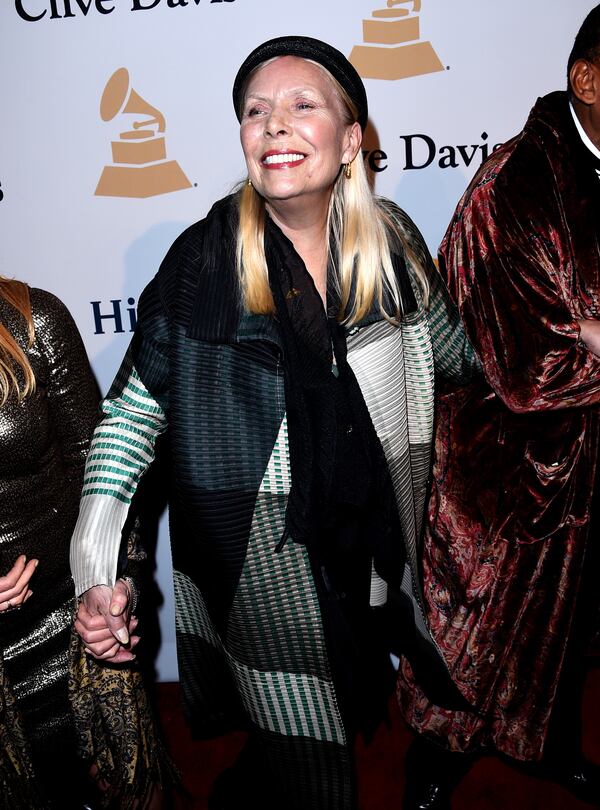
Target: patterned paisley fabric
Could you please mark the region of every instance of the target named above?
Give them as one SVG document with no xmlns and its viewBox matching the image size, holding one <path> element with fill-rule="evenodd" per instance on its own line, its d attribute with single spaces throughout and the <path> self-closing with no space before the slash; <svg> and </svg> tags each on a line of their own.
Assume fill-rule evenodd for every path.
<svg viewBox="0 0 600 810">
<path fill-rule="evenodd" d="M 96 781 L 106 787 L 96 792 L 94 807 L 111 808 L 122 810 L 142 810 L 148 804 L 155 786 L 171 780 L 173 776 L 165 753 L 159 740 L 141 674 L 135 667 L 113 667 L 102 664 L 86 654 L 82 640 L 74 631 L 71 638 L 69 691 L 78 739 L 78 754 L 85 762 L 94 763 L 97 770 Z"/>
</svg>

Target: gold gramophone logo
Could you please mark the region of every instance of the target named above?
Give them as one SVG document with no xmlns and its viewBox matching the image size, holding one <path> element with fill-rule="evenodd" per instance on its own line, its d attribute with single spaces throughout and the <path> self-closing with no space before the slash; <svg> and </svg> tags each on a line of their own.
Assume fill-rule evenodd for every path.
<svg viewBox="0 0 600 810">
<path fill-rule="evenodd" d="M 129 74 L 126 68 L 119 68 L 108 80 L 101 99 L 100 112 L 102 120 L 108 122 L 118 115 L 129 114 L 146 116 L 145 120 L 133 120 L 131 129 L 120 133 L 119 139 L 111 142 L 113 164 L 104 167 L 95 192 L 99 196 L 145 198 L 191 187 L 191 184 L 176 160 L 167 160 L 165 137 L 166 122 L 163 114 L 147 102 L 130 86 Z"/>
<path fill-rule="evenodd" d="M 374 10 L 371 19 L 363 19 L 363 39 L 365 44 L 354 46 L 349 59 L 361 76 L 367 78 L 395 80 L 445 70 L 430 42 L 420 40 L 420 29 L 418 13 L 421 9 L 421 0 L 387 0 L 387 7 Z M 412 4 L 412 11 L 406 7 Z"/>
</svg>

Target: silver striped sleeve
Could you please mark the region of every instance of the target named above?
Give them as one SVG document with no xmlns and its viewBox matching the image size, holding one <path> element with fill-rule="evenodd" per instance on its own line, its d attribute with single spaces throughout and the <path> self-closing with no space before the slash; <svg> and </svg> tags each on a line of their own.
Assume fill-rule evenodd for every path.
<svg viewBox="0 0 600 810">
<path fill-rule="evenodd" d="M 154 459 L 154 446 L 157 438 L 167 427 L 166 415 L 143 384 L 133 365 L 119 392 L 103 401 L 101 408 L 104 415 L 94 433 L 86 465 L 79 515 L 71 543 L 70 560 L 77 596 L 97 584 L 114 585 L 122 531 L 133 495 L 142 476 Z"/>
</svg>

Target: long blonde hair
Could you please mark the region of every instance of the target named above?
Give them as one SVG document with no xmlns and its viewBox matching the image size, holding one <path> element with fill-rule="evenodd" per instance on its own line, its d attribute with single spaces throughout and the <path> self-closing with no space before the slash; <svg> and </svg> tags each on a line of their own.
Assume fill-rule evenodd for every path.
<svg viewBox="0 0 600 810">
<path fill-rule="evenodd" d="M 35 390 L 35 377 L 30 363 L 25 353 L 5 324 L 0 322 L 0 405 L 4 405 L 11 391 L 16 391 L 19 401 Z M 27 328 L 28 348 L 32 346 L 35 339 L 35 333 L 30 301 L 29 290 L 26 284 L 0 276 L 0 298 L 6 302 L 20 313 L 24 320 Z"/>
<path fill-rule="evenodd" d="M 425 270 L 410 247 L 393 218 L 383 205 L 378 203 L 371 190 L 360 151 L 352 165 L 350 179 L 341 170 L 335 182 L 329 204 L 327 231 L 330 235 L 329 246 L 337 276 L 334 280 L 341 300 L 339 319 L 349 325 L 357 323 L 369 313 L 376 302 L 384 316 L 392 322 L 398 322 L 402 316 L 403 304 L 391 257 L 391 248 L 395 247 L 403 251 L 422 288 L 422 298 L 426 304 L 429 287 Z M 268 280 L 268 272 L 264 246 L 265 212 L 265 201 L 249 183 L 245 182 L 238 192 L 239 212 L 236 253 L 236 263 L 244 305 L 250 312 L 258 314 L 275 314 L 275 307 Z M 311 60 L 305 60 L 317 65 L 334 84 L 345 114 L 345 124 L 349 125 L 357 120 L 357 110 L 347 93 L 323 66 Z M 392 311 L 385 311 L 384 298 L 390 300 Z"/>
</svg>

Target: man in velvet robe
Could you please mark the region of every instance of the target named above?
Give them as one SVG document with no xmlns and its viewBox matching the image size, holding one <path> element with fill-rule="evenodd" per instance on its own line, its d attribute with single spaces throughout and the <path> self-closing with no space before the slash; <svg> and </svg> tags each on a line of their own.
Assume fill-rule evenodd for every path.
<svg viewBox="0 0 600 810">
<path fill-rule="evenodd" d="M 431 704 L 415 683 L 408 663 L 401 670 L 399 697 L 404 716 L 419 735 L 409 757 L 406 808 L 450 808 L 450 792 L 471 759 L 467 754 L 490 748 L 522 761 L 534 761 L 533 770 L 558 782 L 579 797 L 600 807 L 600 770 L 581 754 L 580 706 L 585 656 L 597 611 L 598 533 L 600 529 L 597 467 L 600 433 L 600 12 L 599 5 L 585 18 L 568 63 L 569 92 L 554 92 L 537 101 L 522 132 L 493 154 L 479 171 L 459 205 L 441 246 L 440 268 L 459 307 L 470 340 L 482 362 L 484 378 L 441 396 L 429 522 L 424 551 L 425 590 L 432 630 L 460 690 L 474 708 L 473 712 L 452 712 Z"/>
</svg>

